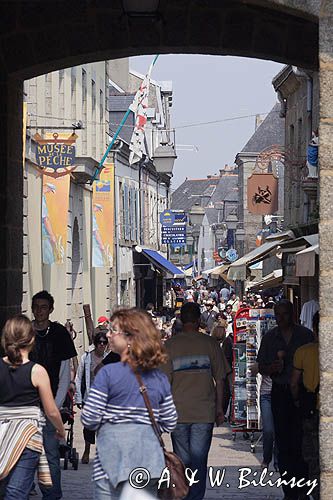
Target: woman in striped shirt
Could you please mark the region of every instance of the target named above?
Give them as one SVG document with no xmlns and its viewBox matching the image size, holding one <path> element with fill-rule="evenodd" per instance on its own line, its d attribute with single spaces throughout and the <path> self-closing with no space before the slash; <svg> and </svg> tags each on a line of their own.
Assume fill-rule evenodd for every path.
<svg viewBox="0 0 333 500">
<path fill-rule="evenodd" d="M 161 432 L 171 432 L 176 426 L 177 416 L 168 379 L 157 367 L 166 362 L 166 355 L 162 346 L 160 336 L 150 316 L 142 311 L 131 309 L 116 311 L 111 318 L 111 327 L 108 336 L 111 350 L 119 354 L 122 361 L 103 367 L 98 373 L 91 388 L 81 416 L 82 422 L 86 428 L 97 431 L 97 447 L 93 473 L 95 500 L 102 500 L 119 498 L 123 487 L 127 483 L 132 470 L 138 467 L 148 469 L 151 480 L 146 488 L 156 496 L 156 479 L 159 478 L 165 465 L 163 452 L 154 431 L 134 372 L 140 373 L 147 391 L 156 420 L 160 427 Z"/>
</svg>

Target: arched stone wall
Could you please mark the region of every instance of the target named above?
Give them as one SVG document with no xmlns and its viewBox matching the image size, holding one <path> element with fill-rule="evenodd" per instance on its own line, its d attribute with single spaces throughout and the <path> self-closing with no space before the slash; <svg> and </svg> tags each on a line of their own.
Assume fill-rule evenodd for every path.
<svg viewBox="0 0 333 500">
<path fill-rule="evenodd" d="M 321 315 L 320 346 L 321 380 L 321 438 L 322 500 L 331 500 L 333 496 L 333 391 L 333 344 L 331 340 L 333 328 L 333 303 L 331 286 L 333 275 L 332 233 L 333 229 L 333 0 L 251 0 L 247 1 L 191 0 L 174 0 L 162 1 L 158 20 L 144 19 L 129 19 L 123 14 L 120 1 L 99 0 L 63 2 L 45 2 L 35 1 L 0 3 L 0 187 L 0 241 L 0 321 L 19 310 L 22 296 L 22 256 L 23 246 L 22 209 L 23 189 L 22 158 L 22 118 L 23 80 L 59 68 L 104 59 L 151 53 L 191 53 L 240 55 L 274 60 L 307 68 L 317 68 L 319 59 L 321 84 L 320 150 L 320 293 Z"/>
</svg>

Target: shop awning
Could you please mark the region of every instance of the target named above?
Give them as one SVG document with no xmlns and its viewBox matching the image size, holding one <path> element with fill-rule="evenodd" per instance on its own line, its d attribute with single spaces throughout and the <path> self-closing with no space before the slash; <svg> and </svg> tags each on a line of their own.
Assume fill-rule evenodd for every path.
<svg viewBox="0 0 333 500">
<path fill-rule="evenodd" d="M 258 262 L 262 260 L 273 250 L 278 247 L 281 243 L 281 239 L 274 239 L 276 240 L 266 242 L 245 255 L 230 265 L 228 273 L 228 279 L 234 280 L 246 280 L 247 274 L 247 267 Z"/>
<path fill-rule="evenodd" d="M 271 288 L 273 288 L 281 284 L 283 280 L 283 276 L 282 269 L 279 269 L 275 270 L 271 273 L 265 276 L 260 280 L 256 282 L 252 282 L 247 288 L 249 290 L 265 290 Z"/>
<path fill-rule="evenodd" d="M 315 234 L 307 235 L 305 235 L 297 238 L 293 240 L 289 240 L 281 242 L 280 241 L 281 252 L 284 253 L 296 253 L 305 249 L 310 245 L 310 246 L 318 244 L 319 239 L 318 237 L 318 233 Z"/>
<path fill-rule="evenodd" d="M 193 266 L 192 266 L 189 268 L 184 270 L 184 275 L 187 277 L 192 277 L 193 273 Z"/>
<path fill-rule="evenodd" d="M 153 250 L 142 248 L 142 254 L 144 254 L 152 264 L 159 268 L 162 271 L 167 274 L 167 278 L 184 278 L 185 276 L 184 272 L 182 271 L 158 252 Z"/>
<path fill-rule="evenodd" d="M 296 253 L 296 276 L 300 277 L 307 276 L 314 276 L 316 267 L 316 255 L 319 255 L 319 243 L 317 243 L 307 248 Z"/>
<path fill-rule="evenodd" d="M 231 280 L 228 279 L 228 270 L 230 266 L 230 264 L 223 264 L 204 271 L 202 271 L 203 276 L 211 277 L 213 279 L 217 279 L 220 277 L 226 281 L 230 284 L 233 284 Z"/>
</svg>

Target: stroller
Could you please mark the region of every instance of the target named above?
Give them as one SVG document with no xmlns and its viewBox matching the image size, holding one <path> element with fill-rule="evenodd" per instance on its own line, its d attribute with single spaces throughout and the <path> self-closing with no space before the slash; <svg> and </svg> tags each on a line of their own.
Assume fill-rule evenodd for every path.
<svg viewBox="0 0 333 500">
<path fill-rule="evenodd" d="M 62 407 L 61 406 L 60 412 L 67 434 L 66 442 L 60 444 L 60 458 L 64 459 L 64 470 L 67 470 L 69 462 L 71 463 L 74 470 L 78 470 L 79 458 L 79 454 L 73 446 L 74 436 L 74 397 L 73 392 L 69 390 L 67 393 L 65 400 Z"/>
</svg>

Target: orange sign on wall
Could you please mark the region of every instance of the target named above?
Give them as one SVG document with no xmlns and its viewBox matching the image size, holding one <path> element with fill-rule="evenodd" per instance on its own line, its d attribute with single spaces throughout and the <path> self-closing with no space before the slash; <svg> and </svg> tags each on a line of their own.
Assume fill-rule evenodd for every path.
<svg viewBox="0 0 333 500">
<path fill-rule="evenodd" d="M 70 175 L 55 178 L 43 174 L 42 214 L 42 250 L 43 264 L 65 264 L 66 254 L 67 234 L 70 180 Z"/>
<path fill-rule="evenodd" d="M 92 231 L 92 267 L 105 267 L 110 268 L 113 264 L 114 223 L 114 164 L 105 164 L 99 175 L 99 179 L 94 182 L 93 187 L 93 198 Z"/>
<path fill-rule="evenodd" d="M 278 209 L 278 180 L 273 173 L 255 173 L 248 178 L 247 191 L 248 207 L 248 211 L 253 214 L 266 215 L 274 214 Z"/>
</svg>

